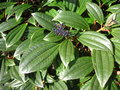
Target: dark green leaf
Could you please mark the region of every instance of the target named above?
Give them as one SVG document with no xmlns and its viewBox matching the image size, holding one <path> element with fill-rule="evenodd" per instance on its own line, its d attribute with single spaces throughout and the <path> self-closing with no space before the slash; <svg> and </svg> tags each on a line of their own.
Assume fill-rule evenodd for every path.
<svg viewBox="0 0 120 90">
<path fill-rule="evenodd" d="M 3 2 L 1 3 L 0 4 L 0 9 L 3 9 L 15 4 L 17 3 L 15 2 Z"/>
<path fill-rule="evenodd" d="M 89 12 L 95 19 L 96 21 L 97 19 L 98 23 L 102 25 L 104 22 L 104 18 L 103 13 L 100 7 L 96 4 L 91 2 L 87 2 L 86 7 Z"/>
<path fill-rule="evenodd" d="M 92 57 L 80 57 L 82 58 L 78 58 L 76 62 L 69 68 L 60 73 L 60 79 L 64 80 L 68 80 L 81 78 L 84 77 L 90 73 L 93 69 L 91 58 Z"/>
<path fill-rule="evenodd" d="M 93 50 L 92 53 L 92 60 L 96 75 L 101 87 L 104 87 L 111 75 L 113 71 L 114 63 L 114 59 L 112 54 L 108 52 L 104 51 L 97 50 Z"/>
<path fill-rule="evenodd" d="M 69 40 L 65 40 L 60 44 L 59 51 L 60 57 L 64 65 L 67 67 L 70 62 L 75 59 L 74 52 L 74 47 L 71 41 Z"/>
<path fill-rule="evenodd" d="M 59 41 L 63 39 L 63 37 L 55 34 L 54 32 L 51 32 L 43 38 L 45 39 L 43 40 L 51 42 L 55 42 Z"/>
<path fill-rule="evenodd" d="M 33 46 L 23 54 L 20 64 L 20 65 L 19 67 L 21 72 L 24 73 L 28 73 L 41 70 L 46 69 L 51 65 L 54 59 L 58 53 L 58 45 L 54 43 L 40 42 L 42 43 L 39 43 Z"/>
<path fill-rule="evenodd" d="M 51 31 L 53 27 L 53 23 L 54 24 L 52 21 L 52 17 L 43 13 L 35 12 L 37 13 L 32 13 L 32 15 L 39 24 L 43 27 Z"/>
<path fill-rule="evenodd" d="M 56 15 L 53 20 L 59 21 L 64 23 L 69 26 L 77 29 L 84 29 L 89 30 L 89 26 L 88 23 L 83 19 L 85 18 L 83 18 L 78 14 L 75 13 L 71 11 L 60 11 L 62 12 L 58 13 L 57 17 Z"/>
<path fill-rule="evenodd" d="M 20 25 L 15 28 L 10 32 L 9 33 L 6 38 L 7 47 L 9 47 L 16 43 L 18 41 L 19 41 L 23 34 L 26 28 L 27 24 L 24 24 Z"/>
<path fill-rule="evenodd" d="M 3 32 L 11 29 L 20 23 L 21 23 L 21 20 L 23 19 L 21 19 L 17 21 L 16 20 L 15 18 L 11 19 L 10 19 L 5 22 L 1 23 L 0 26 L 0 32 Z"/>
<path fill-rule="evenodd" d="M 100 50 L 110 51 L 113 52 L 113 48 L 111 43 L 108 38 L 104 35 L 100 33 L 91 31 L 86 31 L 88 32 L 83 32 L 81 36 L 79 36 L 78 40 L 83 44 L 93 49 Z"/>
</svg>

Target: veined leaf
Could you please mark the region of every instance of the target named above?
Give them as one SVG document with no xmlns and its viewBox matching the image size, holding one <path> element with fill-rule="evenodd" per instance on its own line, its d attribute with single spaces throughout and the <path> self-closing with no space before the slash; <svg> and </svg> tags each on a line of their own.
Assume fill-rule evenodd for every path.
<svg viewBox="0 0 120 90">
<path fill-rule="evenodd" d="M 65 5 L 66 9 L 67 9 L 71 11 L 75 11 L 75 10 L 77 7 L 78 0 L 64 0 L 63 3 Z"/>
<path fill-rule="evenodd" d="M 51 32 L 42 39 L 46 40 L 44 41 L 55 42 L 59 41 L 64 38 L 61 36 L 59 36 L 52 32 Z"/>
<path fill-rule="evenodd" d="M 97 19 L 98 23 L 102 25 L 104 22 L 104 18 L 103 13 L 100 7 L 96 4 L 91 2 L 87 2 L 86 7 L 89 12 L 95 19 L 96 21 Z"/>
<path fill-rule="evenodd" d="M 113 54 L 113 48 L 111 42 L 110 42 L 108 38 L 107 40 L 107 37 L 100 33 L 91 31 L 86 31 L 88 32 L 83 32 L 82 35 L 79 36 L 78 40 L 83 44 L 93 49 L 100 50 L 111 51 Z"/>
<path fill-rule="evenodd" d="M 21 23 L 21 20 L 23 19 L 21 19 L 17 21 L 16 20 L 15 18 L 11 19 L 10 19 L 5 22 L 1 23 L 0 26 L 0 32 L 3 32 L 11 29 L 16 26 L 20 23 Z"/>
<path fill-rule="evenodd" d="M 1 3 L 0 4 L 0 9 L 3 9 L 15 4 L 17 3 L 15 2 L 3 2 Z"/>
<path fill-rule="evenodd" d="M 9 47 L 16 43 L 18 40 L 19 42 L 19 40 L 22 36 L 26 28 L 27 24 L 23 24 L 19 26 L 18 26 L 15 28 L 10 32 L 9 33 L 6 38 L 7 47 Z"/>
<path fill-rule="evenodd" d="M 60 44 L 59 51 L 60 57 L 64 65 L 67 67 L 70 62 L 75 59 L 74 54 L 74 47 L 71 41 L 69 40 L 65 40 Z"/>
<path fill-rule="evenodd" d="M 7 19 L 15 13 L 19 14 L 17 13 L 20 12 L 18 13 L 22 12 L 31 7 L 31 5 L 27 4 L 21 4 L 23 5 L 18 5 L 13 8 L 8 14 Z M 21 13 L 20 17 L 22 15 Z"/>
<path fill-rule="evenodd" d="M 68 68 L 62 72 L 60 74 L 60 79 L 64 80 L 68 80 L 81 78 L 84 77 L 90 73 L 93 69 L 91 57 L 80 57 L 82 58 L 78 58 L 76 62 L 75 60 L 75 63 L 69 68 Z"/>
<path fill-rule="evenodd" d="M 53 27 L 54 22 L 53 24 L 52 19 L 52 17 L 46 14 L 37 12 L 36 13 L 32 13 L 32 15 L 39 24 L 43 27 L 51 31 Z"/>
<path fill-rule="evenodd" d="M 107 82 L 111 75 L 113 71 L 114 63 L 114 59 L 112 54 L 106 51 L 97 50 L 93 50 L 92 53 L 92 60 L 96 75 L 101 87 L 103 88 Z"/>
<path fill-rule="evenodd" d="M 78 14 L 75 13 L 71 11 L 60 11 L 62 12 L 58 13 L 58 15 L 54 17 L 53 21 L 54 20 L 59 21 L 64 23 L 69 26 L 77 29 L 84 29 L 89 30 L 89 26 L 87 22 L 88 21 L 83 20 L 85 19 L 83 18 Z"/>
<path fill-rule="evenodd" d="M 41 70 L 46 69 L 51 65 L 54 59 L 58 53 L 58 45 L 54 43 L 42 42 L 41 43 L 37 43 L 39 44 L 33 46 L 23 54 L 22 58 L 20 62 L 19 68 L 22 73 L 28 73 Z"/>
<path fill-rule="evenodd" d="M 54 17 L 58 14 L 57 10 L 53 9 L 51 9 L 47 12 L 45 13 L 49 15 L 53 17 Z"/>
<path fill-rule="evenodd" d="M 58 81 L 57 83 L 56 81 L 52 87 L 52 90 L 68 90 L 67 85 L 62 81 Z"/>
<path fill-rule="evenodd" d="M 0 51 L 5 51 L 6 50 L 6 46 L 5 41 L 4 39 L 0 39 Z"/>
<path fill-rule="evenodd" d="M 24 74 L 20 73 L 19 72 L 19 67 L 17 66 L 13 66 L 10 68 L 10 72 L 9 72 L 12 78 L 13 76 L 13 78 L 18 80 L 24 82 L 25 82 L 25 78 Z"/>
<path fill-rule="evenodd" d="M 120 4 L 116 4 L 112 6 L 107 9 L 107 11 L 109 11 L 113 13 L 117 13 L 115 12 L 118 11 L 120 8 Z"/>
<path fill-rule="evenodd" d="M 88 1 L 92 1 L 90 0 L 79 0 L 79 6 L 77 7 L 77 11 L 76 12 L 81 15 L 86 9 L 86 7 L 85 6 Z"/>
<path fill-rule="evenodd" d="M 111 33 L 113 36 L 114 37 L 120 39 L 120 28 L 113 28 Z"/>
<path fill-rule="evenodd" d="M 113 37 L 112 42 L 114 45 L 115 50 L 114 48 L 115 52 L 115 60 L 119 65 L 120 63 L 120 52 L 119 54 L 120 50 L 120 40 L 118 38 L 114 38 Z"/>
</svg>

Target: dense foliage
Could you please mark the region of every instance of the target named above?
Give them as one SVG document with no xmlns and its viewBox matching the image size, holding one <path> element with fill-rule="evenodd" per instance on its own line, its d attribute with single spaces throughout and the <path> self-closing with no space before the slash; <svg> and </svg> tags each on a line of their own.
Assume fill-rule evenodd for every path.
<svg viewBox="0 0 120 90">
<path fill-rule="evenodd" d="M 0 90 L 119 90 L 120 88 L 120 7 L 119 0 L 8 0 L 5 2 L 0 1 Z"/>
</svg>

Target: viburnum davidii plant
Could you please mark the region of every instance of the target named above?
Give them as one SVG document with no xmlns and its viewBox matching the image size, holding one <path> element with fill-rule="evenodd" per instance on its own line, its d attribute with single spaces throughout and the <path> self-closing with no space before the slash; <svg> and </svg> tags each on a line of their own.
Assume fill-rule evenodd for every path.
<svg viewBox="0 0 120 90">
<path fill-rule="evenodd" d="M 120 4 L 119 0 L 7 0 L 3 2 L 0 0 L 0 90 L 119 90 L 120 88 Z"/>
</svg>

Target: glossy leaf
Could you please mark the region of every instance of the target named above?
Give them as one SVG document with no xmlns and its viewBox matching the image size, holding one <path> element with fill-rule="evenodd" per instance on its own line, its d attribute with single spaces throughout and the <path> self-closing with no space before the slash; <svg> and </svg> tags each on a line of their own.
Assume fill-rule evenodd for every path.
<svg viewBox="0 0 120 90">
<path fill-rule="evenodd" d="M 86 7 L 89 12 L 95 19 L 96 21 L 97 19 L 98 23 L 102 25 L 104 22 L 104 18 L 103 13 L 100 7 L 96 4 L 91 2 L 87 2 Z"/>
<path fill-rule="evenodd" d="M 63 64 L 67 67 L 70 62 L 75 59 L 74 52 L 74 47 L 71 41 L 69 40 L 65 40 L 60 44 L 59 51 L 60 57 L 62 61 Z"/>
<path fill-rule="evenodd" d="M 22 58 L 20 57 L 23 53 L 25 51 L 29 48 L 30 40 L 26 40 L 20 44 L 17 48 L 14 54 L 14 57 L 18 59 L 19 60 Z"/>
<path fill-rule="evenodd" d="M 71 11 L 62 11 L 58 13 L 57 16 L 55 16 L 53 20 L 57 21 L 62 22 L 71 27 L 78 29 L 84 29 L 89 30 L 89 26 L 88 23 L 83 19 L 85 18 L 83 18 L 78 14 L 75 13 Z"/>
<path fill-rule="evenodd" d="M 77 11 L 76 12 L 81 15 L 82 14 L 83 14 L 86 9 L 85 4 L 86 6 L 87 1 L 88 2 L 92 0 L 79 0 L 79 6 L 77 7 Z"/>
<path fill-rule="evenodd" d="M 76 60 L 78 61 L 74 61 L 76 62 L 69 68 L 68 68 L 62 72 L 60 73 L 60 77 L 59 78 L 63 80 L 67 80 L 76 79 L 84 77 L 90 73 L 93 69 L 91 58 L 92 57 L 81 57 Z"/>
<path fill-rule="evenodd" d="M 120 39 L 120 28 L 119 27 L 117 28 L 113 28 L 111 33 L 113 36 L 114 37 Z"/>
<path fill-rule="evenodd" d="M 1 2 L 0 5 L 0 9 L 3 9 L 15 4 L 17 3 L 14 2 Z"/>
<path fill-rule="evenodd" d="M 20 73 L 19 72 L 19 67 L 17 66 L 13 66 L 10 68 L 10 72 L 11 76 L 12 77 L 17 80 L 24 82 L 25 82 L 25 78 L 24 74 Z"/>
<path fill-rule="evenodd" d="M 39 24 L 43 27 L 49 30 L 52 30 L 54 22 L 53 24 L 52 20 L 52 17 L 43 13 L 35 12 L 37 13 L 32 13 L 32 15 Z"/>
<path fill-rule="evenodd" d="M 93 49 L 100 50 L 110 51 L 113 52 L 113 48 L 111 43 L 107 37 L 100 33 L 91 31 L 86 31 L 88 32 L 83 32 L 82 35 L 79 36 L 78 40 L 83 44 Z"/>
<path fill-rule="evenodd" d="M 42 39 L 46 40 L 44 41 L 55 42 L 62 40 L 64 38 L 61 36 L 59 36 L 52 32 L 51 32 Z"/>
<path fill-rule="evenodd" d="M 23 5 L 18 5 L 13 8 L 8 14 L 7 19 L 13 15 L 15 13 L 19 14 L 17 13 L 20 12 L 18 13 L 22 12 L 27 9 L 31 7 L 31 5 L 27 4 L 21 4 Z M 20 17 L 22 14 L 19 16 Z M 17 19 L 18 19 L 18 18 L 17 17 Z"/>
<path fill-rule="evenodd" d="M 0 32 L 3 32 L 11 29 L 16 26 L 20 23 L 21 23 L 21 19 L 18 21 L 17 22 L 15 18 L 11 19 L 10 19 L 5 22 L 1 23 L 0 26 Z"/>
<path fill-rule="evenodd" d="M 63 3 L 65 5 L 66 9 L 71 11 L 75 11 L 75 10 L 77 7 L 78 0 L 64 0 Z"/>
<path fill-rule="evenodd" d="M 52 85 L 52 90 L 68 90 L 67 85 L 62 81 L 58 81 L 60 82 L 55 82 L 53 86 Z"/>
<path fill-rule="evenodd" d="M 109 11 L 113 13 L 116 13 L 116 10 L 117 12 L 120 8 L 120 4 L 117 4 L 113 5 L 106 10 Z"/>
<path fill-rule="evenodd" d="M 19 67 L 21 73 L 28 73 L 41 70 L 46 69 L 51 65 L 54 59 L 58 53 L 58 45 L 57 45 L 54 43 L 40 42 L 42 43 L 39 43 L 33 46 L 27 50 L 28 51 L 24 53 L 21 60 Z"/>
<path fill-rule="evenodd" d="M 92 60 L 96 75 L 101 87 L 103 88 L 107 82 L 111 75 L 113 71 L 114 64 L 114 60 L 113 55 L 109 52 L 97 50 L 93 50 L 92 53 Z"/>
<path fill-rule="evenodd" d="M 19 41 L 23 34 L 26 28 L 27 24 L 23 24 L 19 26 L 18 26 L 10 32 L 9 33 L 7 36 L 6 40 L 7 44 L 7 47 L 9 47 L 16 43 L 18 41 Z"/>
<path fill-rule="evenodd" d="M 120 50 L 120 40 L 116 38 L 113 38 L 112 41 L 113 45 L 114 43 L 115 53 L 115 60 L 119 65 L 120 63 L 120 52 L 119 54 Z"/>
</svg>

